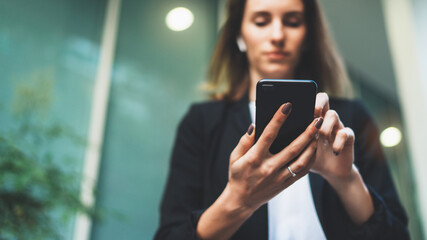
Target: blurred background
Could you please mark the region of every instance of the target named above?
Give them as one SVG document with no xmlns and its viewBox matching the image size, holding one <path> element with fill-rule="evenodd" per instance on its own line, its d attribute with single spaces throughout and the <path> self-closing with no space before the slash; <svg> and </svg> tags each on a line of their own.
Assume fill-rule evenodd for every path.
<svg viewBox="0 0 427 240">
<path fill-rule="evenodd" d="M 169 157 L 178 123 L 192 102 L 204 100 L 204 96 L 197 88 L 204 81 L 208 63 L 224 17 L 225 0 L 61 0 L 0 0 L 0 213 L 0 239 L 48 239 L 56 237 L 63 239 L 152 239 L 159 222 L 159 207 L 168 169 Z M 355 94 L 369 109 L 382 133 L 381 138 L 399 195 L 410 218 L 409 228 L 412 239 L 426 239 L 427 219 L 427 175 L 422 172 L 427 169 L 427 153 L 425 137 L 427 133 L 427 30 L 427 2 L 423 0 L 321 0 L 337 44 L 346 61 L 355 90 Z M 95 203 L 96 209 L 84 207 Z M 74 214 L 78 210 L 84 214 Z"/>
</svg>

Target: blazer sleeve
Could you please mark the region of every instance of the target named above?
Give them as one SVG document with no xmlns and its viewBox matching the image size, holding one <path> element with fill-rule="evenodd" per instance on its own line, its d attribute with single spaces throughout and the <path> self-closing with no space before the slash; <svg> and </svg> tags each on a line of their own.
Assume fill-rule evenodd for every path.
<svg viewBox="0 0 427 240">
<path fill-rule="evenodd" d="M 409 239 L 409 234 L 407 228 L 408 219 L 397 195 L 382 147 L 379 141 L 379 132 L 372 118 L 359 101 L 354 102 L 353 123 L 353 129 L 356 135 L 355 150 L 355 162 L 369 191 L 373 201 L 375 211 L 368 221 L 361 226 L 355 226 L 350 223 L 349 229 L 353 239 Z"/>
<path fill-rule="evenodd" d="M 196 239 L 196 227 L 198 219 L 204 210 L 202 209 L 202 190 L 203 148 L 205 140 L 203 136 L 203 115 L 198 106 L 193 105 L 183 119 L 179 125 L 172 153 L 168 178 L 161 205 L 160 225 L 155 235 L 155 239 Z"/>
</svg>

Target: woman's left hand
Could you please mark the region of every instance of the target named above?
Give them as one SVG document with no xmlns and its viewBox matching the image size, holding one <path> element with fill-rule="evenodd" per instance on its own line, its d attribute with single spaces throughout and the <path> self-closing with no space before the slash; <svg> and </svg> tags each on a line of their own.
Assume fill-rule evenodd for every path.
<svg viewBox="0 0 427 240">
<path fill-rule="evenodd" d="M 336 112 L 329 109 L 329 99 L 327 93 L 318 93 L 316 98 L 315 117 L 323 117 L 324 121 L 319 131 L 318 142 L 315 162 L 310 170 L 319 174 L 328 181 L 335 190 L 340 198 L 349 216 L 356 225 L 361 225 L 371 217 L 374 212 L 374 207 L 372 199 L 368 190 L 359 172 L 353 163 L 354 161 L 354 146 L 355 136 L 353 130 L 344 126 Z"/>
<path fill-rule="evenodd" d="M 318 93 L 316 98 L 315 113 L 315 117 L 324 117 L 324 123 L 320 129 L 316 157 L 316 159 L 311 171 L 318 173 L 331 183 L 344 183 L 351 179 L 354 159 L 354 142 L 355 138 L 354 133 L 350 128 L 344 126 L 339 117 L 336 111 L 329 109 L 329 99 L 327 93 Z"/>
</svg>

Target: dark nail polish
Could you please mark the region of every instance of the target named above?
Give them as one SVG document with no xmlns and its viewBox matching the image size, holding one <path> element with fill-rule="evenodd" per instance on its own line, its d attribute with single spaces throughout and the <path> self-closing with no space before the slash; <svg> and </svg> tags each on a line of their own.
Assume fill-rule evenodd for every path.
<svg viewBox="0 0 427 240">
<path fill-rule="evenodd" d="M 339 155 L 339 153 L 335 151 L 333 151 L 334 155 L 337 156 Z"/>
<path fill-rule="evenodd" d="M 248 135 L 251 135 L 254 129 L 254 125 L 252 124 L 251 124 L 248 129 L 247 132 Z"/>
<path fill-rule="evenodd" d="M 317 122 L 315 123 L 315 127 L 318 129 L 320 129 L 321 125 L 322 127 L 323 122 L 323 118 L 318 118 Z"/>
<path fill-rule="evenodd" d="M 288 112 L 290 112 L 292 108 L 292 104 L 288 102 L 289 103 L 286 103 L 282 109 L 282 113 L 286 115 L 290 113 Z"/>
</svg>

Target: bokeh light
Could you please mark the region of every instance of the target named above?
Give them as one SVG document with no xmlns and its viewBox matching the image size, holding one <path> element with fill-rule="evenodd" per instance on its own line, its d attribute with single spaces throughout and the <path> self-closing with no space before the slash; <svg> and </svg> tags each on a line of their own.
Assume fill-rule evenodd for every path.
<svg viewBox="0 0 427 240">
<path fill-rule="evenodd" d="M 170 11 L 169 12 L 166 17 L 166 24 L 171 30 L 176 31 L 182 31 L 187 29 L 193 24 L 194 18 L 193 14 L 189 9 L 182 7 L 178 7 L 176 8 L 175 8 Z"/>
<path fill-rule="evenodd" d="M 393 147 L 399 144 L 401 140 L 402 136 L 401 132 L 398 128 L 394 127 L 390 127 L 384 130 L 383 130 L 380 136 L 380 140 L 382 145 L 385 147 Z"/>
</svg>

